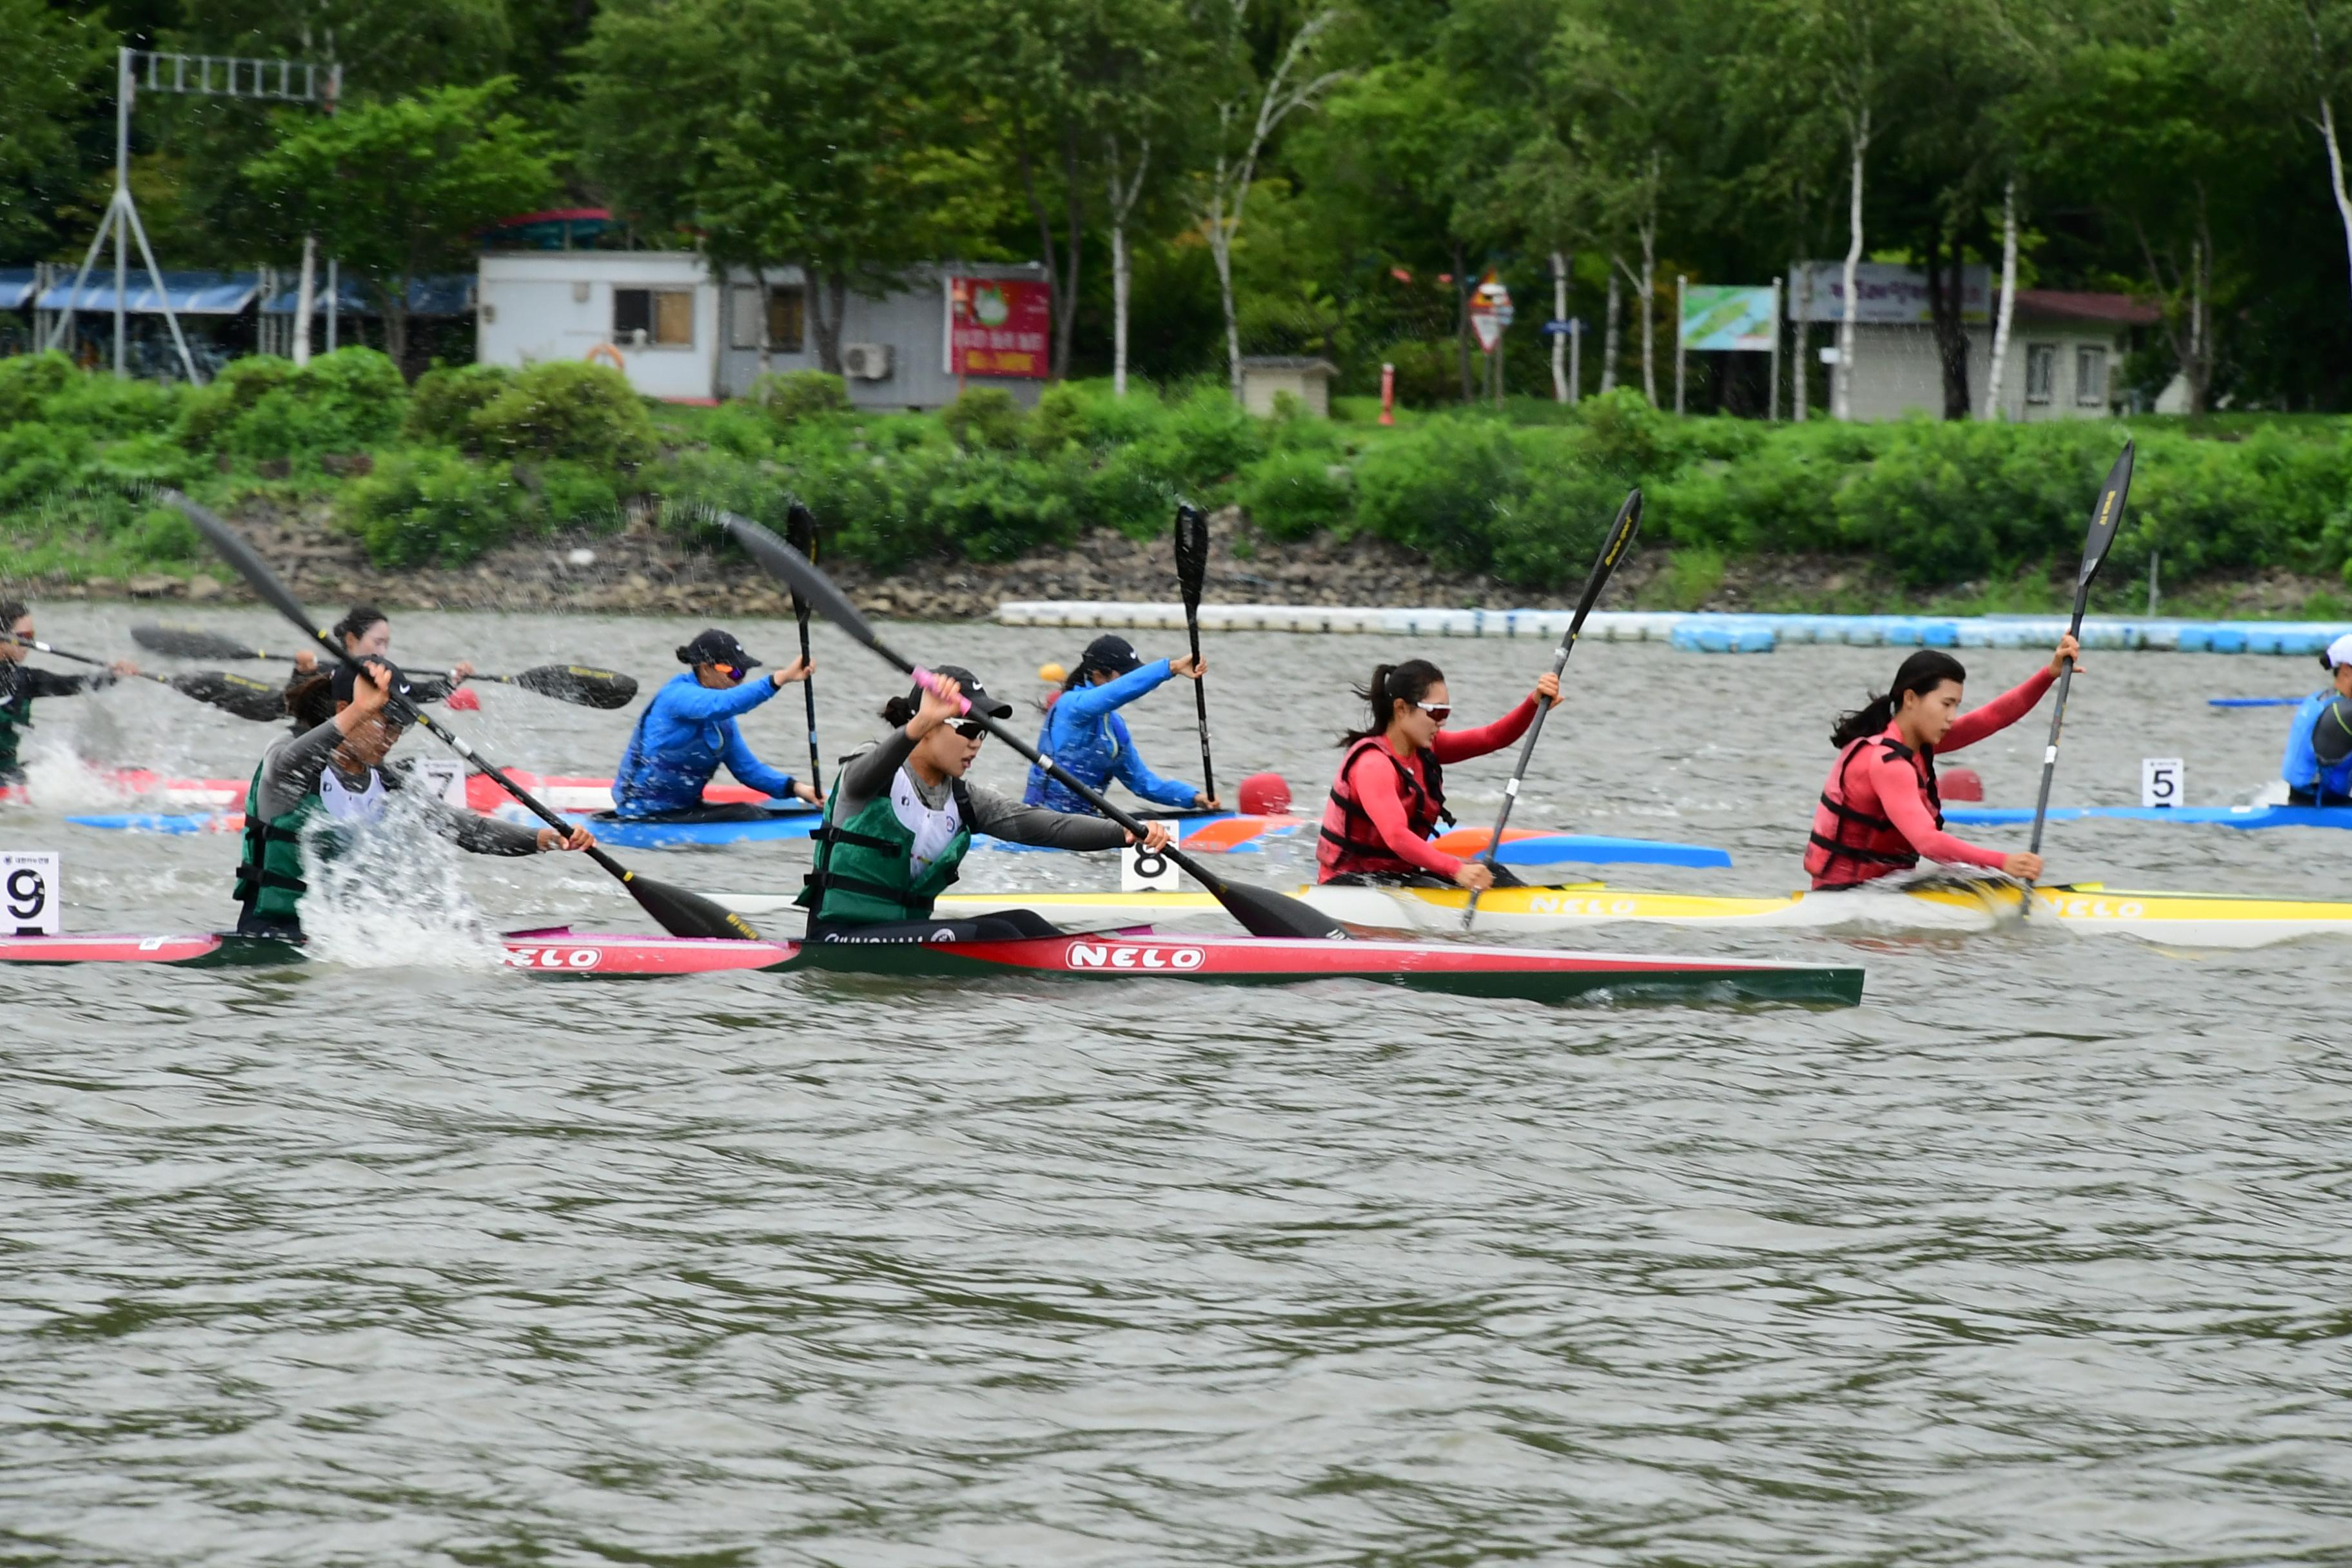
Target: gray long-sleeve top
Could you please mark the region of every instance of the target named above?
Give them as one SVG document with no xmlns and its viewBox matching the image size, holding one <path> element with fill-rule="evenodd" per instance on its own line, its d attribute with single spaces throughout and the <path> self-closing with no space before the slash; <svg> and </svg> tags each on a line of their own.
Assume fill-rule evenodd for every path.
<svg viewBox="0 0 2352 1568">
<path fill-rule="evenodd" d="M 1017 798 L 981 784 L 966 784 L 975 820 L 966 826 L 1008 842 L 1073 850 L 1117 849 L 1126 845 L 1126 833 L 1115 823 L 1096 816 L 1066 814 L 1022 804 Z M 903 726 L 842 760 L 836 823 L 847 823 L 877 797 L 887 796 L 893 779 L 916 745 Z M 909 773 L 919 796 L 932 809 L 944 809 L 951 795 L 949 783 L 930 787 Z"/>
<path fill-rule="evenodd" d="M 271 819 L 289 813 L 317 789 L 322 772 L 334 765 L 333 754 L 344 737 L 332 721 L 278 741 L 266 752 L 255 800 L 247 805 Z M 538 851 L 537 829 L 474 814 L 457 812 L 428 794 L 416 795 L 434 828 L 469 852 L 506 856 L 530 855 Z M 407 782 L 405 765 L 393 763 L 380 770 L 388 791 L 404 791 Z M 336 766 L 337 778 L 353 792 L 364 792 L 368 785 L 365 772 L 353 776 Z"/>
</svg>

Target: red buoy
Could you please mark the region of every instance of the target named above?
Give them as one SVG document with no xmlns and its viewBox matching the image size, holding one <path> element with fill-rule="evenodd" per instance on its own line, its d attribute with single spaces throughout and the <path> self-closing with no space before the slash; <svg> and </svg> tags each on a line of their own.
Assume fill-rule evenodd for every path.
<svg viewBox="0 0 2352 1568">
<path fill-rule="evenodd" d="M 1284 816 L 1290 812 L 1292 805 L 1291 790 L 1286 779 L 1279 773 L 1263 772 L 1244 777 L 1237 788 L 1237 807 L 1240 814 L 1246 816 Z"/>
<path fill-rule="evenodd" d="M 1981 802 L 1986 798 L 1980 775 L 1973 769 L 1963 765 L 1938 770 L 1937 779 L 1940 796 L 1945 800 L 1961 802 Z"/>
<path fill-rule="evenodd" d="M 451 691 L 445 701 L 445 707 L 451 710 L 463 711 L 477 711 L 480 707 L 478 696 L 470 689 L 461 686 Z"/>
</svg>

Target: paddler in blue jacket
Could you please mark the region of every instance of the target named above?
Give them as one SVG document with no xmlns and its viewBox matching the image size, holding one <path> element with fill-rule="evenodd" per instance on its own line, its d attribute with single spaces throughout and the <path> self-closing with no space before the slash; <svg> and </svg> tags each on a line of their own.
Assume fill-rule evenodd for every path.
<svg viewBox="0 0 2352 1568">
<path fill-rule="evenodd" d="M 616 770 L 613 789 L 617 818 L 632 821 L 706 822 L 760 820 L 769 813 L 750 803 L 705 805 L 701 793 L 722 763 L 740 783 L 774 797 L 818 804 L 817 791 L 759 760 L 740 733 L 736 719 L 770 700 L 782 687 L 807 679 L 811 666 L 799 658 L 768 677 L 746 680 L 760 661 L 751 657 L 733 636 L 712 627 L 676 651 L 679 661 L 692 667 L 660 687 L 640 718 Z"/>
<path fill-rule="evenodd" d="M 1138 797 L 1167 808 L 1218 810 L 1221 803 L 1182 783 L 1159 776 L 1143 762 L 1118 710 L 1150 692 L 1175 675 L 1199 680 L 1204 665 L 1191 658 L 1144 664 L 1128 641 L 1113 634 L 1095 638 L 1047 710 L 1036 748 L 1099 792 L 1115 777 Z M 1092 806 L 1034 764 L 1028 774 L 1024 804 L 1063 813 L 1091 814 Z"/>
<path fill-rule="evenodd" d="M 2283 761 L 2283 772 L 2292 805 L 2352 806 L 2352 632 L 2334 639 L 2321 658 L 2332 676 L 2332 684 L 2305 699 L 2295 710 Z"/>
</svg>

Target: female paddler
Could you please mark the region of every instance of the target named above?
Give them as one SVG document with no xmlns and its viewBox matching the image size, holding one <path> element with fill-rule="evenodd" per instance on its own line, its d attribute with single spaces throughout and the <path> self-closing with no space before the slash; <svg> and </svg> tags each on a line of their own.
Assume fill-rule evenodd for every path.
<svg viewBox="0 0 2352 1568">
<path fill-rule="evenodd" d="M 22 784 L 26 776 L 19 757 L 24 732 L 32 727 L 31 710 L 35 699 L 69 696 L 110 686 L 118 679 L 138 674 L 137 667 L 129 661 L 116 661 L 110 669 L 88 675 L 60 675 L 26 664 L 37 632 L 26 604 L 12 600 L 0 602 L 0 785 Z"/>
<path fill-rule="evenodd" d="M 2041 856 L 1975 846 L 1944 832 L 1935 759 L 1975 743 L 2011 725 L 2035 707 L 2070 658 L 2081 668 L 2076 638 L 2063 636 L 2047 666 L 2013 689 L 1964 716 L 1959 713 L 1966 671 L 1958 658 L 1938 649 L 1920 649 L 1903 661 L 1889 692 L 1839 718 L 1831 740 L 1840 752 L 1817 806 L 1804 863 L 1816 890 L 1850 888 L 1930 860 L 2000 870 L 2027 880 L 2039 879 L 2044 868 Z"/>
<path fill-rule="evenodd" d="M 893 731 L 845 758 L 815 842 L 814 867 L 797 901 L 808 910 L 808 939 L 838 943 L 994 941 L 1057 934 L 1055 928 L 1031 910 L 1014 909 L 962 919 L 930 919 L 934 901 L 954 880 L 975 832 L 1017 843 L 1076 850 L 1117 849 L 1135 841 L 1123 828 L 1096 815 L 1058 812 L 1023 804 L 966 779 L 987 731 L 964 713 L 957 699 L 999 721 L 1011 715 L 1011 707 L 991 697 L 967 669 L 943 665 L 935 674 L 936 688 L 919 685 L 881 710 Z M 1149 849 L 1163 848 L 1171 836 L 1166 823 L 1151 823 L 1145 842 Z"/>
<path fill-rule="evenodd" d="M 302 847 L 305 828 L 321 818 L 341 832 L 357 833 L 383 819 L 393 794 L 406 789 L 405 764 L 383 765 L 413 711 L 400 672 L 385 659 L 370 658 L 362 675 L 344 665 L 330 676 L 333 715 L 309 730 L 279 739 L 266 753 L 248 789 L 246 819 L 235 894 L 241 907 L 239 934 L 301 941 L 299 909 L 306 889 Z M 556 849 L 585 850 L 594 840 L 584 827 L 565 835 L 450 810 L 425 790 L 416 791 L 429 826 L 473 853 L 518 856 Z"/>
<path fill-rule="evenodd" d="M 2308 806 L 2352 806 L 2352 632 L 2336 638 L 2320 657 L 2330 674 L 2330 684 L 2304 700 L 2294 714 L 2282 766 L 2291 805 Z"/>
<path fill-rule="evenodd" d="M 384 612 L 372 604 L 354 605 L 331 630 L 348 655 L 355 658 L 390 658 L 391 626 Z M 471 662 L 460 661 L 446 674 L 411 679 L 407 697 L 414 703 L 442 702 L 476 670 Z M 295 672 L 289 679 L 285 700 L 289 711 L 299 714 L 317 696 L 305 697 L 303 692 L 316 693 L 318 655 L 310 647 L 301 647 L 294 655 Z M 297 722 L 298 731 L 308 727 Z"/>
<path fill-rule="evenodd" d="M 1036 748 L 1099 793 L 1115 777 L 1135 795 L 1162 807 L 1217 811 L 1221 803 L 1188 784 L 1156 774 L 1141 758 L 1118 710 L 1145 696 L 1176 675 L 1198 681 L 1204 670 L 1203 662 L 1189 658 L 1144 664 L 1128 640 L 1108 633 L 1092 641 L 1047 710 Z M 1024 796 L 1025 804 L 1064 813 L 1091 813 L 1093 807 L 1041 767 L 1032 765 Z"/>
<path fill-rule="evenodd" d="M 801 658 L 757 680 L 746 679 L 760 664 L 731 634 L 711 627 L 675 651 L 679 661 L 690 667 L 660 688 L 641 715 L 616 769 L 613 790 L 616 817 L 625 821 L 712 822 L 762 820 L 769 813 L 750 803 L 705 804 L 702 792 L 721 764 L 741 784 L 776 798 L 818 803 L 814 787 L 763 763 L 744 741 L 736 719 L 771 700 L 783 686 L 808 679 L 810 665 Z"/>
<path fill-rule="evenodd" d="M 1454 821 L 1444 805 L 1443 766 L 1498 751 L 1518 739 L 1534 720 L 1538 700 L 1561 701 L 1557 676 L 1547 670 L 1528 698 L 1500 719 L 1480 729 L 1449 732 L 1444 729 L 1453 710 L 1444 676 L 1432 662 L 1416 659 L 1376 667 L 1370 683 L 1354 693 L 1368 704 L 1370 723 L 1340 737 L 1345 751 L 1324 816 L 1318 852 L 1318 883 L 1455 887 L 1485 891 L 1496 883 L 1489 865 L 1446 855 L 1427 841 L 1440 822 Z"/>
</svg>

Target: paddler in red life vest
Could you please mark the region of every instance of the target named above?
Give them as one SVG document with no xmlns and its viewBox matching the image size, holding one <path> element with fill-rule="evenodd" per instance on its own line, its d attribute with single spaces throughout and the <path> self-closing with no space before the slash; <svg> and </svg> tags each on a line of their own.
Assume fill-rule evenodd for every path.
<svg viewBox="0 0 2352 1568">
<path fill-rule="evenodd" d="M 1956 658 L 1940 650 L 1920 649 L 1903 661 L 1890 692 L 1840 718 L 1831 738 L 1840 752 L 1817 807 L 1804 864 L 1816 890 L 1852 887 L 1916 866 L 1923 859 L 1992 869 L 2031 881 L 2042 877 L 2043 859 L 2031 852 L 2008 852 L 1973 845 L 1944 832 L 1935 760 L 2000 731 L 2032 710 L 2054 682 L 2065 659 L 2079 658 L 2076 638 L 2063 636 L 2048 665 L 2016 688 L 1961 716 L 1965 668 Z"/>
<path fill-rule="evenodd" d="M 1368 705 L 1370 724 L 1341 736 L 1344 753 L 1324 815 L 1318 851 L 1318 882 L 1362 885 L 1453 886 L 1484 891 L 1496 884 L 1491 866 L 1444 854 L 1427 841 L 1441 822 L 1453 823 L 1444 806 L 1443 766 L 1497 751 L 1517 740 L 1534 721 L 1538 700 L 1561 701 L 1557 676 L 1548 671 L 1539 678 L 1530 696 L 1505 716 L 1481 729 L 1446 731 L 1453 709 L 1444 676 L 1433 664 L 1418 659 L 1376 667 L 1370 684 L 1355 691 Z"/>
</svg>

